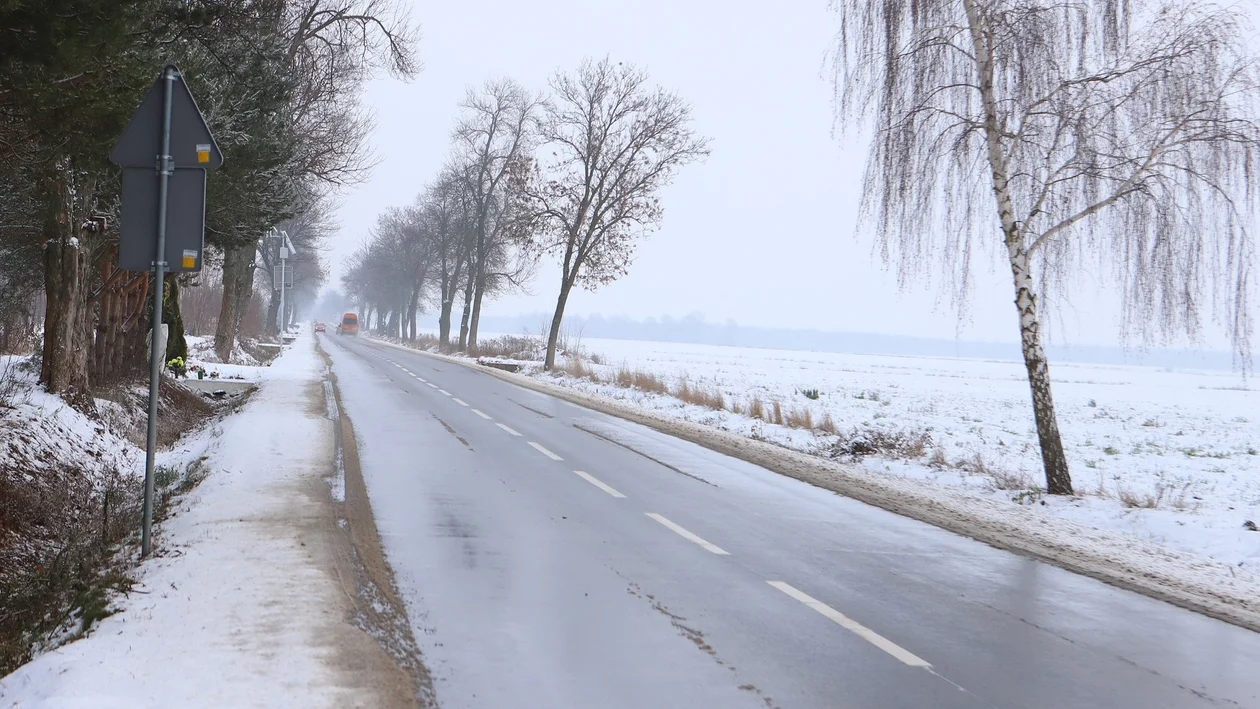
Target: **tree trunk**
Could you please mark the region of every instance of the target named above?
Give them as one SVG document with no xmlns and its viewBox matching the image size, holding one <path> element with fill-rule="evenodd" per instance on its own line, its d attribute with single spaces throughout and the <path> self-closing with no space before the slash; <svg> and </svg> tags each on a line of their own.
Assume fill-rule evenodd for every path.
<svg viewBox="0 0 1260 709">
<path fill-rule="evenodd" d="M 253 271 L 250 266 L 253 259 L 255 247 L 252 243 L 246 246 L 231 247 L 225 251 L 223 267 L 223 298 L 215 336 L 215 350 L 221 362 L 228 363 L 238 335 L 241 322 L 245 314 L 253 286 Z"/>
<path fill-rule="evenodd" d="M 1048 364 L 1040 334 L 1039 318 L 1027 253 L 1021 249 L 1012 251 L 1010 259 L 1015 290 L 1015 304 L 1020 317 L 1021 346 L 1030 385 L 1035 419 L 1046 477 L 1047 493 L 1057 495 L 1072 495 L 1074 491 L 1058 425 L 1052 394 Z"/>
<path fill-rule="evenodd" d="M 78 407 L 94 408 L 88 381 L 88 359 L 91 339 L 90 308 L 89 303 L 91 248 L 88 231 L 80 229 L 75 207 L 76 191 L 66 182 L 70 177 L 69 166 L 63 166 L 45 182 L 44 253 L 46 305 L 41 381 L 49 392 L 60 396 Z M 80 187 L 82 204 L 91 204 L 91 189 Z"/>
<path fill-rule="evenodd" d="M 563 282 L 549 331 L 544 369 L 549 371 L 555 367 L 556 350 L 565 308 L 572 284 L 567 282 Z"/>
<path fill-rule="evenodd" d="M 177 275 L 171 274 L 166 280 L 163 303 L 163 323 L 168 325 L 169 331 L 165 356 L 167 362 L 176 358 L 186 360 L 188 355 L 183 322 L 180 306 L 180 289 Z"/>
<path fill-rule="evenodd" d="M 277 326 L 280 316 L 279 310 L 280 306 L 280 292 L 272 289 L 270 293 L 270 297 L 267 314 L 267 321 L 265 325 L 265 332 L 278 336 L 280 331 Z"/>
<path fill-rule="evenodd" d="M 471 277 L 465 287 L 464 294 L 464 301 L 461 322 L 459 345 L 459 351 L 467 351 L 469 329 L 474 287 L 475 284 Z"/>
<path fill-rule="evenodd" d="M 417 318 L 420 294 L 420 288 L 418 286 L 412 288 L 408 310 L 407 327 L 408 329 L 407 336 L 409 340 L 414 342 L 418 335 L 417 328 Z"/>
<path fill-rule="evenodd" d="M 439 318 L 439 347 L 441 351 L 446 352 L 450 350 L 450 334 L 452 322 L 453 297 L 448 298 L 445 293 L 444 295 Z"/>
<path fill-rule="evenodd" d="M 994 192 L 1004 239 L 1013 274 L 1016 306 L 1019 313 L 1022 351 L 1028 373 L 1035 419 L 1045 472 L 1047 493 L 1059 495 L 1073 495 L 1073 488 L 1054 408 L 1048 364 L 1040 337 L 1040 328 L 1025 236 L 1019 226 L 1009 188 L 1010 166 L 1001 145 L 1002 127 L 998 119 L 993 70 L 993 48 L 976 0 L 964 0 L 976 62 L 984 115 L 984 127 Z"/>
<path fill-rule="evenodd" d="M 473 302 L 469 332 L 469 351 L 475 354 L 477 349 L 479 326 L 480 311 L 482 306 L 484 291 L 484 283 L 480 283 L 476 290 Z"/>
</svg>

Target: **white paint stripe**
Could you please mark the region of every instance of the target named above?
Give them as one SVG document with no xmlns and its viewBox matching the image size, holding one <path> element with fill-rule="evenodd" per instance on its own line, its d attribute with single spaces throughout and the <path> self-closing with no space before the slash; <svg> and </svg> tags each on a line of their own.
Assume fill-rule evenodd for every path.
<svg viewBox="0 0 1260 709">
<path fill-rule="evenodd" d="M 722 555 L 728 555 L 728 552 L 696 535 L 662 516 L 656 513 L 644 513 L 649 517 L 688 540 L 715 554 Z"/>
<path fill-rule="evenodd" d="M 903 663 L 914 667 L 931 668 L 931 664 L 824 603 L 782 581 L 768 581 L 770 585 L 874 645 Z"/>
<path fill-rule="evenodd" d="M 484 419 L 488 420 L 492 420 L 492 417 L 477 409 L 472 409 L 473 413 L 474 413 Z"/>
<path fill-rule="evenodd" d="M 439 388 L 435 384 L 428 382 L 425 383 L 432 388 L 436 389 Z"/>
<path fill-rule="evenodd" d="M 454 401 L 459 404 L 463 406 L 468 406 L 468 404 L 462 400 L 458 398 L 454 398 Z"/>
<path fill-rule="evenodd" d="M 501 423 L 497 423 L 496 425 L 505 431 L 514 436 L 521 436 L 521 434 L 506 425 Z"/>
<path fill-rule="evenodd" d="M 453 396 L 450 392 L 443 389 L 438 389 L 439 392 L 447 396 Z"/>
<path fill-rule="evenodd" d="M 531 441 L 529 445 L 544 455 L 554 460 L 559 461 L 563 460 L 563 458 L 539 444 Z"/>
<path fill-rule="evenodd" d="M 576 474 L 615 498 L 625 498 L 625 495 L 591 475 L 585 472 L 574 470 Z"/>
<path fill-rule="evenodd" d="M 423 378 L 413 374 L 418 380 L 419 381 L 423 383 L 428 383 L 427 380 L 423 379 Z"/>
</svg>

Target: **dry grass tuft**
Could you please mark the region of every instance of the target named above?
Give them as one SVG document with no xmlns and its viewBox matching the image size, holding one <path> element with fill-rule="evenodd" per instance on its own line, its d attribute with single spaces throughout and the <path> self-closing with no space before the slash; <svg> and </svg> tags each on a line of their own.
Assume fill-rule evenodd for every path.
<svg viewBox="0 0 1260 709">
<path fill-rule="evenodd" d="M 627 388 L 633 388 L 649 392 L 661 394 L 669 394 L 668 387 L 664 381 L 652 373 L 639 370 L 632 370 L 624 365 L 618 369 L 614 382 L 619 386 Z"/>
<path fill-rule="evenodd" d="M 784 425 L 785 419 L 781 402 L 777 401 L 773 402 L 771 418 L 769 422 L 778 425 Z"/>
<path fill-rule="evenodd" d="M 750 400 L 748 411 L 748 415 L 754 418 L 764 421 L 766 420 L 766 412 L 764 403 L 760 396 L 756 395 Z"/>
<path fill-rule="evenodd" d="M 839 430 L 831 414 L 829 412 L 824 414 L 824 417 L 822 421 L 817 427 L 817 431 L 830 435 L 837 435 Z"/>
<path fill-rule="evenodd" d="M 724 395 L 716 389 L 708 389 L 698 386 L 693 386 L 688 380 L 683 378 L 672 394 L 686 403 L 719 410 L 727 408 Z"/>
<path fill-rule="evenodd" d="M 788 427 L 809 430 L 814 428 L 813 416 L 811 411 L 806 407 L 798 408 L 794 407 L 787 415 L 785 420 Z"/>
</svg>

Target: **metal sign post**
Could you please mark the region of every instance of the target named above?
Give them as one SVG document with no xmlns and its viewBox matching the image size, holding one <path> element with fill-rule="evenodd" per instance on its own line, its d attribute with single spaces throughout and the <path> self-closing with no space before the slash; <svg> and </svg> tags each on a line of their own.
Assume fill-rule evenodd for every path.
<svg viewBox="0 0 1260 709">
<path fill-rule="evenodd" d="M 201 269 L 204 233 L 205 169 L 221 166 L 223 158 L 177 67 L 168 65 L 142 102 L 110 154 L 110 160 L 124 168 L 122 223 L 120 231 L 120 267 L 129 270 L 154 270 L 155 278 L 153 309 L 142 540 L 142 557 L 151 552 L 151 531 L 154 501 L 154 482 L 159 384 L 166 353 L 161 335 L 165 274 L 196 271 Z M 174 265 L 166 262 L 168 226 L 175 226 L 182 253 Z M 156 157 L 156 180 L 148 179 Z M 177 198 L 172 200 L 171 185 L 177 186 Z M 177 205 L 177 214 L 169 214 L 172 201 Z"/>
</svg>

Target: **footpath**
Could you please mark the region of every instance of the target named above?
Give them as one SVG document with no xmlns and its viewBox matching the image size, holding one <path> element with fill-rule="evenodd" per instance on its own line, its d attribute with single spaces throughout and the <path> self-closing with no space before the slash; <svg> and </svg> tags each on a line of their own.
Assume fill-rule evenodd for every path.
<svg viewBox="0 0 1260 709">
<path fill-rule="evenodd" d="M 367 589 L 340 502 L 328 483 L 338 478 L 336 404 L 324 382 L 325 367 L 311 335 L 303 335 L 260 375 L 260 388 L 241 410 L 186 441 L 164 458 L 204 458 L 205 481 L 175 502 L 174 514 L 158 527 L 154 554 L 134 571 L 138 582 L 130 593 L 113 600 L 118 612 L 99 622 L 87 637 L 43 654 L 0 681 L 0 708 L 135 709 L 142 707 L 400 707 L 417 705 L 417 683 L 373 627 Z"/>
</svg>

